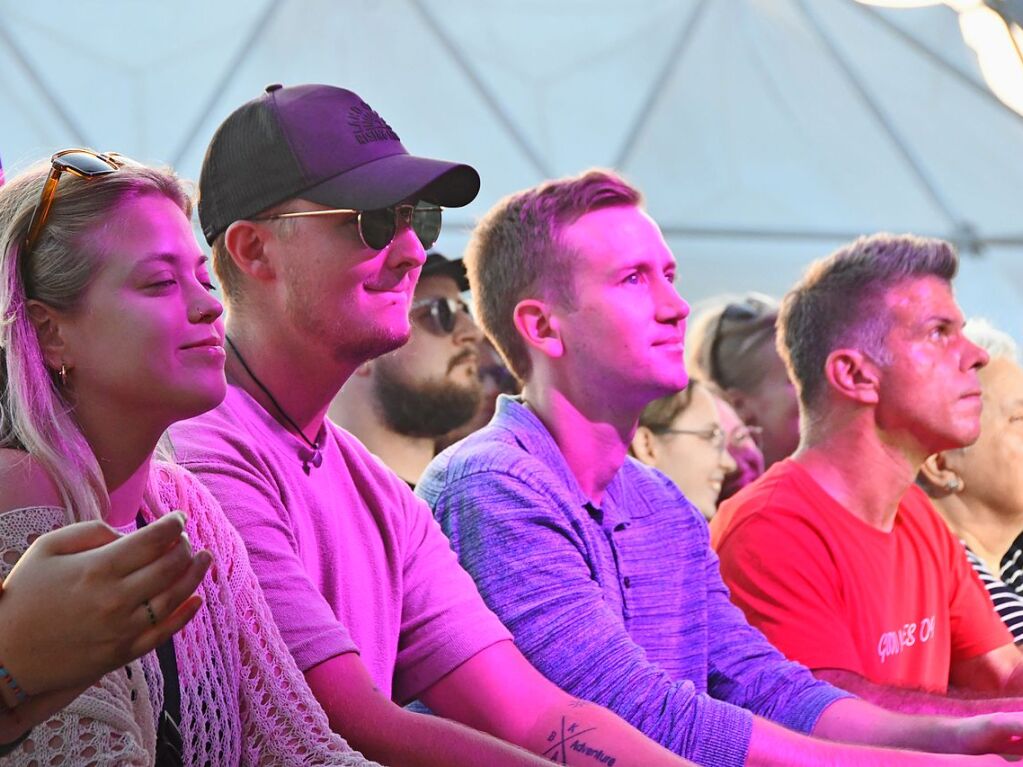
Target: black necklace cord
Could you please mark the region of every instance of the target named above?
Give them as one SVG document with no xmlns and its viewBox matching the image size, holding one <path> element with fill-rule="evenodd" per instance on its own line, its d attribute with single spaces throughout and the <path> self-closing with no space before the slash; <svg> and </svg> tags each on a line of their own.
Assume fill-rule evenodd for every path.
<svg viewBox="0 0 1023 767">
<path fill-rule="evenodd" d="M 287 414 L 269 390 L 252 371 L 229 336 L 225 336 L 225 341 L 245 371 L 252 380 L 266 396 L 277 411 L 295 431 L 308 448 L 304 447 L 299 452 L 299 457 L 303 463 L 303 471 L 308 476 L 312 468 L 318 468 L 323 463 L 319 433 L 315 442 L 307 438 L 304 432 L 294 420 Z"/>
</svg>

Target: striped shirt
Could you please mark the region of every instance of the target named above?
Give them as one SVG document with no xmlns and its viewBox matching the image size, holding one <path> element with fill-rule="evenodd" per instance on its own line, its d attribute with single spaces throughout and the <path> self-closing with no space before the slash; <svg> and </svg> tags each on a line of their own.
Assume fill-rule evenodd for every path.
<svg viewBox="0 0 1023 767">
<path fill-rule="evenodd" d="M 980 558 L 961 540 L 968 560 L 987 590 L 997 613 L 1012 634 L 1016 644 L 1023 642 L 1023 572 L 1019 569 L 1023 563 L 1023 550 L 1015 544 L 1001 561 L 1001 578 L 995 577 Z M 1016 591 L 1008 585 L 1010 581 L 1014 584 Z"/>
</svg>

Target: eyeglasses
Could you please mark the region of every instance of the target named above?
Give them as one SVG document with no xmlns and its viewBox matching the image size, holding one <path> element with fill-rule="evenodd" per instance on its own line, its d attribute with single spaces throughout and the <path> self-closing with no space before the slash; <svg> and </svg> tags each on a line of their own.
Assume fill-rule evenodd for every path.
<svg viewBox="0 0 1023 767">
<path fill-rule="evenodd" d="M 258 221 L 342 214 L 356 214 L 358 230 L 362 242 L 369 248 L 379 250 L 387 246 L 393 239 L 401 223 L 409 225 L 425 249 L 429 249 L 436 241 L 440 234 L 442 223 L 442 208 L 420 202 L 415 204 L 401 204 L 385 208 L 369 210 L 345 209 L 336 209 L 290 212 L 264 216 L 253 219 Z"/>
<path fill-rule="evenodd" d="M 101 154 L 86 149 L 72 148 L 55 153 L 51 158 L 51 170 L 44 184 L 39 201 L 34 211 L 22 249 L 25 254 L 29 253 L 35 246 L 44 227 L 53 204 L 58 183 L 63 173 L 67 172 L 82 178 L 91 178 L 110 174 L 125 164 L 125 159 L 115 153 Z"/>
<path fill-rule="evenodd" d="M 740 447 L 749 439 L 757 440 L 762 431 L 761 427 L 737 426 L 727 433 L 717 425 L 707 429 L 676 429 L 668 428 L 651 430 L 657 435 L 684 435 L 695 436 L 706 441 L 719 451 Z"/>
<path fill-rule="evenodd" d="M 444 297 L 436 297 L 413 302 L 410 308 L 410 315 L 422 315 L 430 320 L 424 327 L 436 335 L 449 335 L 454 332 L 458 313 L 463 312 L 468 316 L 472 316 L 468 306 L 463 300 Z M 429 307 L 428 312 L 420 312 L 424 307 Z"/>
</svg>

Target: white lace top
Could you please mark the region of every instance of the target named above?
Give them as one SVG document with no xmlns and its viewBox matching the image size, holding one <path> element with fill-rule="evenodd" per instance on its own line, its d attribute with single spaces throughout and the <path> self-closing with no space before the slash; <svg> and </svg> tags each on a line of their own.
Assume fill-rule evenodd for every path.
<svg viewBox="0 0 1023 767">
<path fill-rule="evenodd" d="M 195 549 L 207 548 L 214 554 L 214 563 L 199 589 L 205 604 L 189 624 L 173 638 L 181 689 L 181 728 L 185 765 L 373 765 L 329 729 L 328 721 L 283 642 L 261 592 L 240 539 L 210 494 L 182 468 L 154 463 L 160 508 L 143 511 L 148 521 L 177 508 L 188 513 L 187 533 Z M 154 760 L 157 712 L 162 709 L 163 682 L 155 652 L 103 677 L 59 714 L 37 727 L 4 764 L 31 765 L 152 765 Z M 0 576 L 6 577 L 17 558 L 37 536 L 68 523 L 62 508 L 24 508 L 0 514 Z"/>
</svg>

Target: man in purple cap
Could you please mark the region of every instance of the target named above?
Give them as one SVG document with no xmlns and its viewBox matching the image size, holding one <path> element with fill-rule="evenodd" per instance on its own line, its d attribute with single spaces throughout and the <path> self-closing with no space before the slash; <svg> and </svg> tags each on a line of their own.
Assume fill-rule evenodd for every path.
<svg viewBox="0 0 1023 767">
<path fill-rule="evenodd" d="M 325 417 L 331 400 L 360 364 L 400 347 L 409 337 L 410 300 L 428 248 L 440 232 L 440 206 L 464 206 L 476 196 L 480 178 L 469 166 L 410 156 L 389 126 L 354 93 L 320 84 L 283 88 L 276 86 L 231 114 L 214 135 L 201 172 L 199 214 L 227 305 L 228 395 L 218 409 L 178 426 L 172 433 L 180 462 L 205 481 L 243 537 L 281 633 L 334 727 L 368 756 L 392 765 L 542 765 L 542 759 L 476 730 L 481 730 L 566 765 L 686 764 L 606 710 L 578 700 L 558 689 L 526 662 L 497 618 L 488 610 L 425 505 L 354 438 Z M 423 716 L 397 706 L 418 698 L 441 716 Z"/>
<path fill-rule="evenodd" d="M 409 341 L 400 348 L 359 366 L 330 406 L 328 417 L 355 437 L 413 489 L 435 452 L 436 439 L 470 422 L 481 405 L 483 389 L 478 370 L 478 348 L 483 337 L 460 294 L 469 288 L 462 260 L 450 260 L 438 253 L 429 253 L 414 291 L 410 317 L 412 329 Z"/>
</svg>

